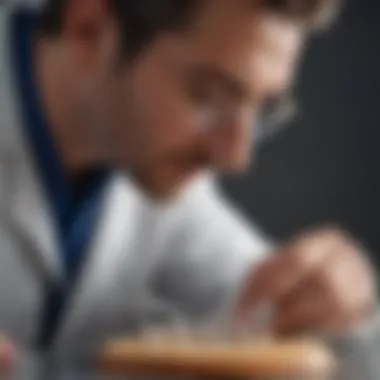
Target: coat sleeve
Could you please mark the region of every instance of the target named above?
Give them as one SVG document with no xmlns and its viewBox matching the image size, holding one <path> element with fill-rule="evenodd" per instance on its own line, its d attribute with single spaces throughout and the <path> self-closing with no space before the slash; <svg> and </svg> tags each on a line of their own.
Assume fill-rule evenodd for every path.
<svg viewBox="0 0 380 380">
<path fill-rule="evenodd" d="M 180 203 L 175 211 L 175 218 L 168 242 L 164 247 L 165 252 L 155 277 L 153 287 L 160 296 L 173 302 L 187 318 L 199 320 L 212 318 L 217 314 L 225 312 L 233 301 L 246 272 L 258 261 L 267 255 L 270 249 L 270 245 L 257 229 L 246 221 L 229 203 L 225 201 L 212 181 L 205 181 L 192 188 L 187 197 Z"/>
</svg>

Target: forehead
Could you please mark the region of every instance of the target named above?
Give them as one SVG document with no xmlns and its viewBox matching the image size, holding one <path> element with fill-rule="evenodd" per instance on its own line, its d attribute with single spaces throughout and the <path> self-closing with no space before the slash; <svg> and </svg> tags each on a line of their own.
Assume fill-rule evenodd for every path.
<svg viewBox="0 0 380 380">
<path fill-rule="evenodd" d="M 256 86 L 263 82 L 273 88 L 286 86 L 292 76 L 294 64 L 299 52 L 303 39 L 302 29 L 294 23 L 253 7 L 251 1 L 239 0 L 208 0 L 196 16 L 190 30 L 177 41 L 176 48 L 193 59 L 233 73 L 241 80 Z"/>
</svg>

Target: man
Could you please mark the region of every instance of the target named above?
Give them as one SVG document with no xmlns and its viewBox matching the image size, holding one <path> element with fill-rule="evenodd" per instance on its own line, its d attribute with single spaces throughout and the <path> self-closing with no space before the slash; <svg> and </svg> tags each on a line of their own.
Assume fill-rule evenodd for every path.
<svg viewBox="0 0 380 380">
<path fill-rule="evenodd" d="M 43 377 L 39 371 L 51 365 L 56 377 L 69 370 L 71 379 L 79 376 L 74 364 L 110 336 L 123 334 L 173 317 L 167 310 L 175 310 L 191 324 L 200 325 L 227 315 L 232 323 L 245 323 L 267 303 L 274 308 L 268 327 L 277 333 L 319 332 L 333 345 L 352 379 L 372 379 L 369 352 L 379 348 L 373 342 L 377 332 L 373 276 L 361 251 L 346 235 L 331 228 L 303 235 L 280 249 L 271 249 L 221 196 L 213 182 L 213 172 L 243 170 L 247 167 L 252 136 L 256 134 L 255 124 L 265 126 L 267 106 L 281 104 L 291 85 L 294 69 L 307 35 L 332 12 L 334 0 L 297 1 L 289 0 L 137 0 L 50 0 L 40 12 L 18 10 L 7 2 L 1 11 L 1 62 L 0 223 L 0 328 L 8 338 L 2 346 L 3 364 L 14 364 L 15 377 L 22 378 L 20 368 L 28 361 L 34 364 L 26 369 L 26 379 Z M 11 348 L 18 358 L 12 363 Z M 342 346 L 353 350 L 342 352 Z"/>
</svg>

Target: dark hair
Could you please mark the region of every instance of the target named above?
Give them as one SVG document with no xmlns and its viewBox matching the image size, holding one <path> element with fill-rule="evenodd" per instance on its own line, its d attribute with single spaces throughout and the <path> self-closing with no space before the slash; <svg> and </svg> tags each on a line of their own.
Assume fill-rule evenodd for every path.
<svg viewBox="0 0 380 380">
<path fill-rule="evenodd" d="M 177 30 L 186 27 L 204 0 L 106 0 L 109 9 L 115 17 L 120 26 L 123 53 L 129 57 L 133 57 L 153 39 L 157 33 L 169 30 Z M 258 6 L 262 9 L 281 15 L 302 23 L 311 28 L 322 26 L 330 19 L 336 8 L 338 0 L 252 0 L 253 5 Z M 46 4 L 41 12 L 39 26 L 39 31 L 44 34 L 53 35 L 58 35 L 61 30 L 63 15 L 68 0 L 46 0 Z"/>
</svg>

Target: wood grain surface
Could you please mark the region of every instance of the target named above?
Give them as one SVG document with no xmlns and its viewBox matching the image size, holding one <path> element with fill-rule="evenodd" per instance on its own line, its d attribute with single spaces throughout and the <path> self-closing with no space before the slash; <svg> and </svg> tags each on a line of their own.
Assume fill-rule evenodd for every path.
<svg viewBox="0 0 380 380">
<path fill-rule="evenodd" d="M 103 373 L 114 374 L 132 374 L 136 375 L 155 374 L 155 378 L 160 375 L 167 379 L 172 376 L 182 379 L 189 377 L 202 378 L 234 379 L 239 378 L 264 379 L 282 379 L 322 380 L 329 379 L 335 368 L 335 362 L 333 357 L 326 347 L 318 342 L 307 340 L 295 340 L 281 341 L 266 339 L 256 340 L 252 342 L 195 341 L 169 338 L 157 340 L 145 339 L 124 339 L 107 342 L 99 357 L 99 368 Z"/>
</svg>

